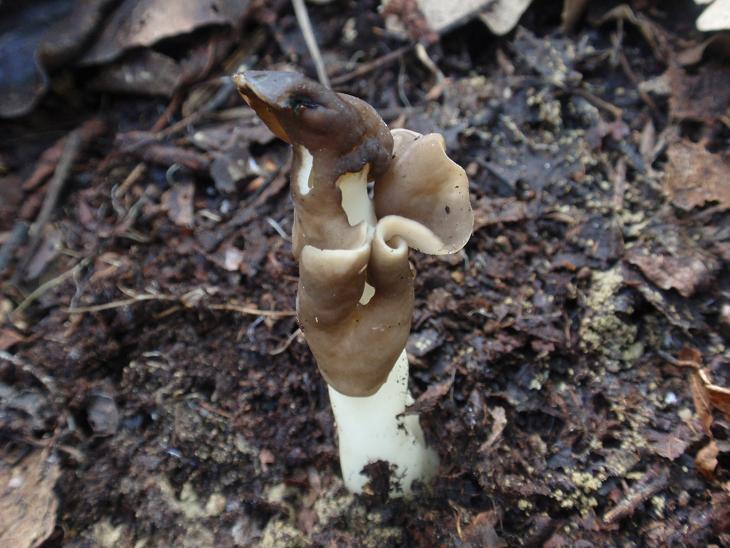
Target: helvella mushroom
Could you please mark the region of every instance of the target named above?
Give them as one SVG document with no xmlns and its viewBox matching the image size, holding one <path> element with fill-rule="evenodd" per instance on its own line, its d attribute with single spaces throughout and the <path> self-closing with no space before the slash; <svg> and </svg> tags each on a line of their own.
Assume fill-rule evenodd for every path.
<svg viewBox="0 0 730 548">
<path fill-rule="evenodd" d="M 300 327 L 327 384 L 337 427 L 341 467 L 346 487 L 359 493 L 368 479 L 361 471 L 368 463 L 381 460 L 391 464 L 391 495 L 410 493 L 414 481 L 427 481 L 438 465 L 437 454 L 427 447 L 417 415 L 403 415 L 412 400 L 408 387 L 408 360 L 405 352 L 414 304 L 414 275 L 408 259 L 408 247 L 430 254 L 447 254 L 461 251 L 472 233 L 473 217 L 465 171 L 446 156 L 444 140 L 439 134 L 426 135 L 399 129 L 391 131 L 372 107 L 356 97 L 335 92 L 295 72 L 247 71 L 233 76 L 240 94 L 275 135 L 294 146 L 290 188 L 295 208 L 292 238 L 294 255 L 299 263 L 297 314 Z M 373 183 L 371 199 L 367 184 Z"/>
</svg>

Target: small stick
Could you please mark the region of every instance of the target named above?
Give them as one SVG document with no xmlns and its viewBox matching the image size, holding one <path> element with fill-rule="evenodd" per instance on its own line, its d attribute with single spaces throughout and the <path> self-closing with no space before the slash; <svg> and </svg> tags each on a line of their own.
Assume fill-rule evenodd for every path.
<svg viewBox="0 0 730 548">
<path fill-rule="evenodd" d="M 66 309 L 69 314 L 74 314 L 96 312 L 118 308 L 127 306 L 141 301 L 154 300 L 164 301 L 169 300 L 175 300 L 175 297 L 153 294 L 141 294 L 132 298 L 108 302 L 102 304 L 70 308 Z"/>
<path fill-rule="evenodd" d="M 612 509 L 607 512 L 603 518 L 604 523 L 609 524 L 620 520 L 633 514 L 637 507 L 645 501 L 668 485 L 669 481 L 669 472 L 665 467 L 659 472 L 655 467 L 646 473 L 636 485 L 632 486 L 627 495 Z"/>
<path fill-rule="evenodd" d="M 622 109 L 595 95 L 589 91 L 583 88 L 577 88 L 572 92 L 580 96 L 596 107 L 611 113 L 615 118 L 617 120 L 621 120 L 623 113 Z"/>
<path fill-rule="evenodd" d="M 230 303 L 224 304 L 211 304 L 206 307 L 210 309 L 215 310 L 233 311 L 248 315 L 252 315 L 269 317 L 273 319 L 278 319 L 286 317 L 291 317 L 296 315 L 296 311 L 292 310 L 277 311 L 275 310 L 264 310 L 252 307 Z"/>
<path fill-rule="evenodd" d="M 42 237 L 43 230 L 50 219 L 64 185 L 69 177 L 71 168 L 78 154 L 82 144 L 81 130 L 74 130 L 69 135 L 60 158 L 48 187 L 41 210 L 31 230 L 31 238 L 25 256 L 16 275 L 21 275 L 26 269 L 33 256 Z"/>
<path fill-rule="evenodd" d="M 390 52 L 369 62 L 362 64 L 351 72 L 332 78 L 332 84 L 338 86 L 365 75 L 379 68 L 387 65 L 397 60 L 402 56 L 413 48 L 414 44 L 408 44 Z"/>
<path fill-rule="evenodd" d="M 316 70 L 320 83 L 326 87 L 331 87 L 329 79 L 326 72 L 325 65 L 320 52 L 316 39 L 314 35 L 309 16 L 304 0 L 292 0 L 294 11 L 306 44 L 315 65 Z"/>
<path fill-rule="evenodd" d="M 297 328 L 286 340 L 283 344 L 273 350 L 269 351 L 269 355 L 273 356 L 281 354 L 287 349 L 298 336 L 302 334 L 301 329 Z"/>
<path fill-rule="evenodd" d="M 648 93 L 640 87 L 640 80 L 632 68 L 624 52 L 620 52 L 618 59 L 620 64 L 625 74 L 636 88 L 641 98 L 652 111 L 658 119 L 662 119 L 662 114 L 654 101 Z"/>
<path fill-rule="evenodd" d="M 14 318 L 45 292 L 60 284 L 70 277 L 73 276 L 88 264 L 91 260 L 91 258 L 85 258 L 70 269 L 56 277 L 42 284 L 23 300 L 11 313 L 13 318 Z"/>
<path fill-rule="evenodd" d="M 179 297 L 172 295 L 144 293 L 145 294 L 134 294 L 129 298 L 93 305 L 77 307 L 67 307 L 66 312 L 70 314 L 77 314 L 97 312 L 128 306 L 143 301 L 176 301 L 181 303 L 184 308 L 191 308 L 191 305 L 186 304 L 184 297 Z M 232 311 L 247 315 L 252 315 L 268 317 L 274 319 L 295 316 L 297 311 L 291 310 L 278 311 L 274 310 L 265 310 L 235 303 L 224 303 L 222 304 L 203 304 L 204 308 L 211 310 L 217 310 Z"/>
</svg>

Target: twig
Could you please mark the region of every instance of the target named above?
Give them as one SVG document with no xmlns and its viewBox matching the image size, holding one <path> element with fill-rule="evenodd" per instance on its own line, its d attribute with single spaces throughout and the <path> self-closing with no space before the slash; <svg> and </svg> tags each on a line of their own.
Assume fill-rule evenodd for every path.
<svg viewBox="0 0 730 548">
<path fill-rule="evenodd" d="M 163 301 L 176 300 L 175 297 L 153 294 L 142 294 L 128 299 L 118 300 L 96 305 L 85 306 L 70 308 L 66 309 L 69 314 L 74 314 L 96 312 L 118 308 L 130 305 L 140 301 L 155 300 Z"/>
<path fill-rule="evenodd" d="M 18 270 L 18 275 L 23 275 L 38 246 L 43 234 L 43 230 L 48 222 L 55 207 L 61 192 L 69 176 L 71 168 L 78 154 L 82 144 L 81 130 L 74 130 L 68 137 L 65 143 L 63 151 L 48 187 L 41 210 L 31 230 L 31 238 L 25 256 Z"/>
<path fill-rule="evenodd" d="M 428 54 L 425 47 L 420 42 L 416 44 L 415 49 L 416 56 L 423 65 L 434 75 L 436 79 L 439 84 L 443 82 L 445 78 L 444 74 Z"/>
<path fill-rule="evenodd" d="M 119 199 L 124 196 L 131 186 L 135 184 L 144 174 L 146 170 L 146 165 L 144 162 L 140 162 L 131 171 L 120 185 L 113 187 L 111 192 L 112 204 L 115 210 L 120 217 L 126 213 L 123 207 L 119 203 Z"/>
<path fill-rule="evenodd" d="M 331 87 L 329 79 L 326 72 L 325 65 L 320 52 L 316 39 L 314 35 L 309 16 L 304 0 L 292 0 L 293 6 L 297 21 L 299 25 L 309 52 L 313 60 L 320 83 L 328 88 Z"/>
<path fill-rule="evenodd" d="M 268 355 L 274 356 L 283 353 L 302 332 L 300 328 L 297 328 L 287 339 L 282 345 L 270 351 Z"/>
<path fill-rule="evenodd" d="M 663 119 L 663 115 L 652 98 L 640 85 L 640 80 L 631 66 L 624 52 L 620 52 L 618 59 L 621 66 L 625 74 L 636 88 L 641 98 L 644 102 L 652 111 L 659 120 Z"/>
<path fill-rule="evenodd" d="M 406 53 L 413 49 L 414 44 L 408 44 L 390 52 L 369 62 L 362 64 L 351 72 L 332 78 L 332 85 L 338 86 L 365 75 L 379 68 L 387 65 L 397 60 Z"/>
<path fill-rule="evenodd" d="M 578 88 L 572 91 L 577 95 L 581 96 L 596 107 L 609 112 L 614 116 L 616 120 L 621 120 L 623 113 L 622 109 L 595 95 L 589 91 L 583 88 Z"/>
<path fill-rule="evenodd" d="M 277 221 L 272 218 L 267 216 L 266 219 L 267 223 L 278 233 L 281 238 L 288 242 L 291 242 L 291 238 L 289 236 Z"/>
<path fill-rule="evenodd" d="M 268 317 L 273 319 L 277 319 L 294 316 L 296 315 L 296 311 L 292 310 L 278 311 L 272 310 L 264 310 L 252 307 L 230 303 L 223 304 L 212 304 L 207 306 L 208 309 L 216 310 L 233 311 L 248 315 L 252 315 Z"/>
<path fill-rule="evenodd" d="M 12 317 L 15 317 L 33 302 L 47 291 L 60 284 L 70 277 L 73 276 L 90 262 L 91 258 L 85 258 L 78 263 L 72 268 L 58 276 L 44 283 L 37 288 L 20 303 L 11 313 Z"/>
<path fill-rule="evenodd" d="M 197 404 L 202 408 L 209 412 L 220 416 L 226 419 L 230 420 L 234 418 L 232 414 L 215 407 L 214 407 L 206 402 L 202 401 L 197 401 Z"/>
<path fill-rule="evenodd" d="M 198 300 L 188 298 L 188 294 L 181 296 L 151 293 L 136 294 L 132 293 L 127 293 L 131 295 L 129 299 L 123 299 L 95 305 L 76 307 L 67 307 L 66 312 L 70 314 L 79 314 L 97 312 L 128 306 L 143 301 L 172 301 L 180 303 L 182 308 L 193 308 L 197 304 Z M 274 319 L 278 319 L 286 317 L 295 316 L 296 312 L 292 310 L 279 311 L 273 310 L 265 310 L 236 303 L 227 303 L 217 304 L 203 304 L 203 307 L 212 310 L 220 310 L 238 312 L 242 314 L 268 317 Z"/>
<path fill-rule="evenodd" d="M 666 487 L 669 482 L 669 472 L 667 468 L 663 468 L 660 472 L 655 468 L 648 471 L 629 491 L 625 497 L 612 509 L 607 512 L 603 518 L 604 523 L 609 524 L 620 520 L 633 514 L 637 507 L 656 493 Z"/>
</svg>

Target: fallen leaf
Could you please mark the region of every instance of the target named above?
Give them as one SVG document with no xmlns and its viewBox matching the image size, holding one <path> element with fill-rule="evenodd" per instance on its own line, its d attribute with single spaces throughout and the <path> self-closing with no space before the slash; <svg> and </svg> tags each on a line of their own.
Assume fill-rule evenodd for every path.
<svg viewBox="0 0 730 548">
<path fill-rule="evenodd" d="M 636 245 L 628 251 L 626 257 L 628 262 L 638 267 L 646 277 L 663 290 L 675 289 L 684 297 L 691 297 L 698 288 L 708 285 L 712 280 L 719 265 L 715 259 L 692 249 L 682 250 L 687 253 L 682 256 L 674 256 L 662 254 L 651 254 L 643 245 Z"/>
<path fill-rule="evenodd" d="M 674 205 L 686 210 L 701 206 L 709 202 L 716 202 L 724 208 L 730 208 L 730 159 L 725 155 L 715 154 L 707 151 L 702 144 L 685 141 L 681 141 L 670 146 L 667 151 L 669 161 L 665 172 L 664 185 L 664 191 Z"/>
<path fill-rule="evenodd" d="M 524 202 L 510 198 L 491 198 L 483 197 L 478 200 L 474 209 L 475 219 L 474 232 L 486 226 L 504 223 L 510 223 L 523 221 L 528 218 L 527 206 Z"/>
<path fill-rule="evenodd" d="M 434 408 L 440 399 L 444 397 L 450 391 L 454 381 L 453 373 L 450 377 L 443 381 L 429 385 L 426 391 L 422 393 L 414 404 L 408 406 L 404 414 L 407 415 L 418 415 Z"/>
<path fill-rule="evenodd" d="M 504 408 L 498 406 L 488 410 L 493 419 L 492 430 L 488 439 L 480 446 L 479 451 L 484 452 L 493 446 L 493 445 L 501 435 L 507 423 L 506 414 Z"/>
<path fill-rule="evenodd" d="M 177 226 L 190 227 L 193 225 L 193 205 L 194 187 L 193 183 L 178 183 L 162 195 L 161 203 L 163 208 L 167 211 L 169 217 Z"/>
<path fill-rule="evenodd" d="M 679 120 L 689 119 L 709 123 L 713 123 L 725 115 L 730 104 L 730 67 L 715 61 L 711 61 L 702 64 L 697 70 L 690 73 L 679 66 L 675 64 L 670 65 L 666 72 L 669 80 L 671 91 L 669 102 L 671 118 Z"/>
<path fill-rule="evenodd" d="M 507 546 L 506 542 L 496 534 L 495 525 L 499 522 L 499 517 L 495 511 L 491 510 L 477 514 L 463 530 L 461 535 L 465 546 L 472 547 L 500 548 Z"/>
<path fill-rule="evenodd" d="M 237 26 L 249 9 L 249 0 L 214 0 L 207 2 L 169 2 L 165 0 L 124 0 L 104 25 L 97 40 L 81 60 L 82 64 L 99 64 L 109 62 L 121 56 L 125 51 L 140 47 L 150 46 L 163 39 L 189 33 L 201 27 L 217 25 Z"/>
<path fill-rule="evenodd" d="M 182 69 L 173 59 L 161 53 L 151 50 L 138 50 L 127 55 L 121 59 L 103 67 L 94 78 L 89 81 L 89 87 L 94 90 L 118 93 L 126 93 L 166 97 L 172 95 L 182 77 Z"/>
<path fill-rule="evenodd" d="M 678 437 L 676 432 L 663 433 L 652 430 L 646 433 L 646 438 L 650 443 L 653 451 L 658 455 L 670 460 L 674 460 L 681 456 L 689 445 L 690 441 Z"/>
<path fill-rule="evenodd" d="M 708 392 L 697 371 L 692 371 L 690 374 L 690 386 L 694 404 L 695 410 L 697 414 L 705 432 L 711 436 L 711 428 L 713 421 L 711 404 Z"/>
<path fill-rule="evenodd" d="M 710 404 L 720 411 L 730 420 L 730 389 L 712 384 L 706 386 L 706 390 Z"/>
<path fill-rule="evenodd" d="M 54 530 L 58 505 L 58 500 L 53 490 L 60 473 L 58 464 L 49 458 L 45 451 L 36 451 L 23 459 L 20 463 L 10 466 L 0 463 L 0 546 L 22 548 L 39 546 Z"/>
<path fill-rule="evenodd" d="M 708 444 L 699 451 L 696 457 L 695 462 L 698 469 L 703 476 L 710 480 L 714 479 L 714 472 L 718 464 L 717 458 L 719 451 L 715 440 L 711 440 Z"/>
<path fill-rule="evenodd" d="M 18 117 L 30 112 L 49 87 L 47 69 L 57 68 L 76 56 L 78 49 L 97 28 L 112 0 L 89 0 L 81 2 L 69 2 L 65 0 L 49 0 L 40 4 L 33 2 L 14 3 L 12 11 L 7 3 L 3 4 L 2 25 L 0 32 L 0 111 L 0 117 Z"/>
</svg>

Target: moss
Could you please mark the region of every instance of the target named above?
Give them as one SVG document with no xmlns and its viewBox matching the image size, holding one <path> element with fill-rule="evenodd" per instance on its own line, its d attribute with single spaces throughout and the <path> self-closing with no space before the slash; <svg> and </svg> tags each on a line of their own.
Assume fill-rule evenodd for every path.
<svg viewBox="0 0 730 548">
<path fill-rule="evenodd" d="M 282 520 L 278 519 L 271 519 L 268 523 L 262 535 L 259 546 L 263 548 L 277 548 L 283 546 L 294 548 L 300 548 L 312 545 L 299 530 Z"/>
<path fill-rule="evenodd" d="M 610 370 L 616 370 L 622 366 L 630 366 L 642 356 L 644 349 L 642 344 L 636 342 L 637 334 L 637 327 L 624 321 L 617 313 L 616 304 L 616 294 L 621 288 L 623 284 L 623 278 L 620 265 L 605 272 L 593 272 L 591 289 L 586 298 L 586 304 L 587 312 L 582 319 L 579 330 L 580 342 L 581 347 L 584 351 L 598 354 L 602 364 Z"/>
</svg>

